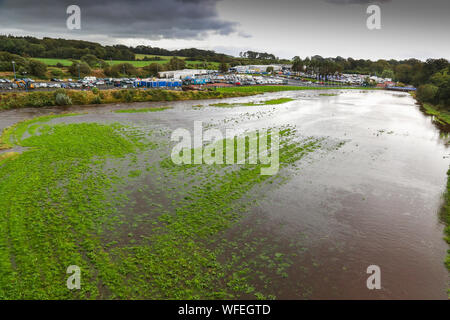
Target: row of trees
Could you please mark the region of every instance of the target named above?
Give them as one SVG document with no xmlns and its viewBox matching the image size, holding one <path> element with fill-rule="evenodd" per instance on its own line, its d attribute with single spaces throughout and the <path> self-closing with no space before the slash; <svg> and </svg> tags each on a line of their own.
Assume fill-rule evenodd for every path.
<svg viewBox="0 0 450 320">
<path fill-rule="evenodd" d="M 420 85 L 417 91 L 416 97 L 420 102 L 433 104 L 445 109 L 445 110 L 450 111 L 450 66 L 437 72 L 430 77 L 427 83 Z"/>
<path fill-rule="evenodd" d="M 386 78 L 391 78 L 401 82 L 418 86 L 428 81 L 432 75 L 448 67 L 449 63 L 447 59 L 429 59 L 425 62 L 416 59 L 400 60 L 386 60 L 382 59 L 375 61 L 349 58 L 347 59 L 341 57 L 331 58 L 326 58 L 316 55 L 302 60 L 298 55 L 292 59 L 294 71 L 304 71 L 322 74 L 345 73 L 375 75 Z"/>
<path fill-rule="evenodd" d="M 179 56 L 186 57 L 190 60 L 209 62 L 215 62 L 228 63 L 233 66 L 237 65 L 254 64 L 289 63 L 289 60 L 280 60 L 272 54 L 249 51 L 241 53 L 240 57 L 235 57 L 210 50 L 205 50 L 194 48 L 175 50 L 170 50 L 154 47 L 141 45 L 136 47 L 129 47 L 122 45 L 104 46 L 98 43 L 79 40 L 56 39 L 46 37 L 42 39 L 28 36 L 22 37 L 0 35 L 0 51 L 4 51 L 26 57 L 57 58 L 62 59 L 73 59 L 80 60 L 82 56 L 93 55 L 103 60 L 135 60 L 135 54 L 141 54 L 161 56 Z"/>
<path fill-rule="evenodd" d="M 159 63 L 153 63 L 142 68 L 136 68 L 133 64 L 129 63 L 110 64 L 92 55 L 88 55 L 81 57 L 80 61 L 73 60 L 71 65 L 68 70 L 74 77 L 78 77 L 79 74 L 82 77 L 86 76 L 92 73 L 92 68 L 101 68 L 104 74 L 109 77 L 133 76 L 144 77 L 150 77 L 157 76 L 158 72 L 165 71 L 182 69 L 186 68 L 186 61 L 177 57 L 171 58 L 168 63 L 163 64 Z"/>
<path fill-rule="evenodd" d="M 19 76 L 23 76 L 30 75 L 38 77 L 45 77 L 47 70 L 47 65 L 37 60 L 24 58 L 18 55 L 12 54 L 8 52 L 0 52 L 0 71 L 12 72 L 15 67 L 16 74 Z M 13 68 L 13 60 L 15 65 Z"/>
<path fill-rule="evenodd" d="M 293 71 L 304 71 L 322 75 L 340 73 L 349 73 L 374 75 L 400 82 L 418 87 L 417 96 L 419 101 L 438 105 L 450 109 L 450 64 L 448 60 L 444 59 L 429 59 L 424 62 L 416 59 L 400 60 L 379 60 L 375 61 L 360 59 L 358 60 L 350 58 L 346 59 L 341 57 L 331 58 L 325 58 L 316 55 L 302 60 L 299 56 L 293 57 Z"/>
<path fill-rule="evenodd" d="M 100 44 L 86 41 L 46 38 L 41 39 L 30 37 L 0 36 L 0 51 L 4 51 L 27 57 L 57 58 L 74 59 L 80 59 L 83 55 L 91 54 L 103 59 L 126 60 L 134 60 L 135 55 L 129 47 L 121 45 L 107 46 L 103 46 Z"/>
</svg>

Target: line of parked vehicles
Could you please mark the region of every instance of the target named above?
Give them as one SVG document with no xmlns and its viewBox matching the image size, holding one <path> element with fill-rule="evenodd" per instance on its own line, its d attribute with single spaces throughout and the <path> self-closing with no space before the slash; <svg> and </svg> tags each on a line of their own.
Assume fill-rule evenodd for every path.
<svg viewBox="0 0 450 320">
<path fill-rule="evenodd" d="M 133 78 L 121 78 L 117 79 L 113 78 L 106 78 L 86 77 L 79 80 L 68 79 L 64 80 L 56 78 L 53 78 L 49 81 L 37 81 L 27 78 L 9 80 L 11 79 L 0 79 L 0 89 L 6 90 L 23 89 L 46 89 L 59 88 L 78 89 L 98 87 L 101 88 L 111 88 L 118 87 L 125 88 L 132 87 L 137 79 Z"/>
<path fill-rule="evenodd" d="M 246 75 L 244 74 L 234 74 L 230 75 L 224 75 L 202 76 L 194 78 L 185 79 L 183 84 L 196 84 L 219 83 L 225 83 L 235 85 L 283 85 L 287 84 L 287 80 L 282 78 L 269 76 Z"/>
</svg>

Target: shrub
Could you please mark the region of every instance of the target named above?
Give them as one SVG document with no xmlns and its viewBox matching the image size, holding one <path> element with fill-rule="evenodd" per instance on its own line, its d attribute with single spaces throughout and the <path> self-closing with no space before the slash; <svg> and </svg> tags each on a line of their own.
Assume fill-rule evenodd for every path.
<svg viewBox="0 0 450 320">
<path fill-rule="evenodd" d="M 83 77 L 88 75 L 91 73 L 91 69 L 88 64 L 82 62 L 80 63 L 74 62 L 69 68 L 69 73 L 74 76 L 78 76 L 79 72 L 80 74 L 80 76 Z"/>
<path fill-rule="evenodd" d="M 71 92 L 70 93 L 70 97 L 74 105 L 83 105 L 88 104 L 88 102 L 87 95 L 83 92 L 73 91 Z"/>
<path fill-rule="evenodd" d="M 112 93 L 112 95 L 115 99 L 120 100 L 122 97 L 122 91 L 116 90 L 115 89 Z"/>
<path fill-rule="evenodd" d="M 92 99 L 91 104 L 101 104 L 102 102 L 102 98 L 101 100 L 100 96 L 96 95 L 98 96 L 96 96 Z"/>
<path fill-rule="evenodd" d="M 132 90 L 128 90 L 130 91 L 126 91 L 125 96 L 125 101 L 128 102 L 133 102 L 134 91 L 133 93 Z"/>
<path fill-rule="evenodd" d="M 72 104 L 72 100 L 64 93 L 57 93 L 55 99 L 56 104 L 59 106 L 70 105 Z"/>
<path fill-rule="evenodd" d="M 97 87 L 93 87 L 92 90 L 92 91 L 94 94 L 98 94 L 99 93 L 99 89 Z"/>
<path fill-rule="evenodd" d="M 30 74 L 40 77 L 44 77 L 47 71 L 47 65 L 44 63 L 37 60 L 29 60 L 29 70 Z"/>
<path fill-rule="evenodd" d="M 53 68 L 52 70 L 51 68 L 51 75 L 54 77 L 59 77 L 63 76 L 63 72 L 59 69 L 57 69 Z"/>
</svg>

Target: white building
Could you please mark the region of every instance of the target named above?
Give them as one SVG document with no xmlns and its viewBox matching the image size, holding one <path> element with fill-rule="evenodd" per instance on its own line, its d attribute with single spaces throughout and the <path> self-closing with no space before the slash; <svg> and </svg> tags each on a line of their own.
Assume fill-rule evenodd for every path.
<svg viewBox="0 0 450 320">
<path fill-rule="evenodd" d="M 258 73 L 267 72 L 267 68 L 272 67 L 274 72 L 278 72 L 283 70 L 283 68 L 285 69 L 289 69 L 293 66 L 292 65 L 272 64 L 270 65 L 243 65 L 235 66 L 234 69 L 239 73 Z"/>
<path fill-rule="evenodd" d="M 160 78 L 185 79 L 183 78 L 190 77 L 194 77 L 200 75 L 205 75 L 219 72 L 216 70 L 196 69 L 182 69 L 184 70 L 163 71 L 158 73 Z"/>
</svg>

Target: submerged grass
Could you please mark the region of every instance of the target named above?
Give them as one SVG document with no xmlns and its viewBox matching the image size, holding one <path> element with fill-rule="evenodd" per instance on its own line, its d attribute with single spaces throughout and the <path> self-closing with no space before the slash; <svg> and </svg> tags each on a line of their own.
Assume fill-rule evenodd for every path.
<svg viewBox="0 0 450 320">
<path fill-rule="evenodd" d="M 278 176 L 260 176 L 262 164 L 244 164 L 236 167 L 220 165 L 208 166 L 185 165 L 179 166 L 164 158 L 162 162 L 152 162 L 145 172 L 139 165 L 139 156 L 142 152 L 145 158 L 163 153 L 164 149 L 155 149 L 154 133 L 143 134 L 138 130 L 118 124 L 79 123 L 75 124 L 48 124 L 53 117 L 38 118 L 17 124 L 3 134 L 9 143 L 27 148 L 22 154 L 4 158 L 0 163 L 0 299 L 210 299 L 237 298 L 245 296 L 264 298 L 273 297 L 269 281 L 260 287 L 252 282 L 253 275 L 264 276 L 261 272 L 253 272 L 254 268 L 266 264 L 285 278 L 288 264 L 282 260 L 282 254 L 267 249 L 261 257 L 247 258 L 222 236 L 241 217 L 243 212 L 253 203 L 243 200 L 255 186 L 265 184 L 272 188 Z M 295 129 L 283 128 L 280 132 L 282 139 L 280 146 L 280 168 L 287 167 L 321 146 L 318 139 L 294 140 Z M 150 204 L 128 218 L 127 213 L 132 207 L 127 190 L 136 184 L 136 179 L 152 178 L 153 185 L 135 191 L 149 197 Z M 82 290 L 71 291 L 66 288 L 66 268 L 71 265 L 78 265 L 82 271 Z M 225 248 L 237 253 L 242 259 L 220 260 Z M 194 180 L 184 192 L 183 176 Z M 167 204 L 155 203 L 155 199 L 167 199 Z"/>
<path fill-rule="evenodd" d="M 130 109 L 123 109 L 113 111 L 116 113 L 135 113 L 154 112 L 162 111 L 173 108 L 171 107 L 158 107 L 156 108 L 148 108 Z"/>
<path fill-rule="evenodd" d="M 270 105 L 274 105 L 283 104 L 295 100 L 291 98 L 280 98 L 278 99 L 274 99 L 263 101 L 261 101 L 257 103 L 253 102 L 243 103 L 222 103 L 210 104 L 210 106 L 219 107 L 225 107 L 246 106 L 257 106 Z"/>
<path fill-rule="evenodd" d="M 447 111 L 427 103 L 425 103 L 421 105 L 426 114 L 434 116 L 436 121 L 441 124 L 446 125 L 450 125 L 450 113 Z"/>
<path fill-rule="evenodd" d="M 319 94 L 319 96 L 336 96 L 339 94 L 329 93 L 323 93 Z"/>
</svg>

